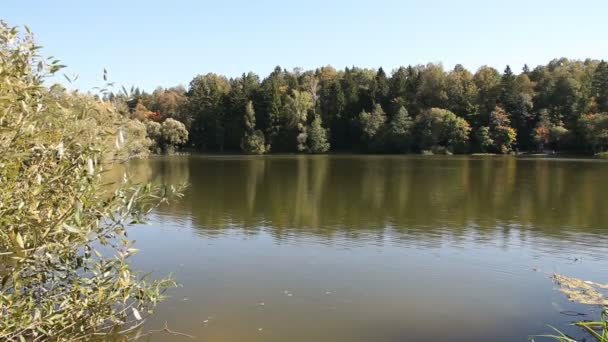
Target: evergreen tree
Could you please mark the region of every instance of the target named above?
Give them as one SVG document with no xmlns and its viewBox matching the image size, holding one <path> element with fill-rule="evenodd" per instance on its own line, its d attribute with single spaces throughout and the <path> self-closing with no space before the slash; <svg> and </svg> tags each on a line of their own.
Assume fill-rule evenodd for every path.
<svg viewBox="0 0 608 342">
<path fill-rule="evenodd" d="M 568 131 L 561 122 L 552 122 L 551 116 L 547 109 L 542 109 L 539 114 L 539 119 L 534 131 L 534 140 L 537 145 L 537 150 L 542 151 L 546 148 L 554 149 L 559 148 L 561 142 L 566 139 L 569 133 Z"/>
<path fill-rule="evenodd" d="M 287 115 L 288 125 L 288 129 L 295 131 L 297 144 L 296 145 L 298 151 L 304 151 L 308 148 L 306 143 L 308 134 L 306 125 L 309 112 L 314 108 L 314 102 L 313 97 L 310 92 L 293 90 L 292 95 L 288 97 L 285 106 L 285 111 Z"/>
<path fill-rule="evenodd" d="M 513 73 L 510 67 L 508 64 L 501 78 L 500 86 L 501 90 L 499 100 L 499 102 L 503 108 L 509 112 L 513 111 L 517 105 L 518 100 L 517 91 L 516 77 Z"/>
<path fill-rule="evenodd" d="M 389 90 L 388 95 L 388 101 L 390 102 L 390 106 L 389 111 L 395 113 L 402 107 L 407 106 L 408 102 L 407 85 L 408 87 L 408 78 L 407 69 L 403 67 L 399 67 L 393 74 L 390 80 Z"/>
<path fill-rule="evenodd" d="M 223 117 L 225 112 L 224 97 L 230 90 L 230 85 L 227 79 L 223 76 L 211 73 L 207 73 L 209 74 L 196 76 L 191 82 L 187 95 L 188 99 L 187 108 L 188 114 L 191 118 L 190 137 L 195 146 L 202 150 L 209 150 L 222 151 L 224 146 L 224 136 Z"/>
<path fill-rule="evenodd" d="M 243 113 L 243 109 L 248 105 L 248 102 L 252 101 L 259 87 L 259 77 L 252 73 L 244 74 L 240 77 L 230 80 L 230 91 L 224 98 L 225 113 L 223 117 L 223 127 L 225 127 L 225 148 L 230 151 L 236 151 L 240 149 L 241 140 L 245 133 L 245 125 Z"/>
<path fill-rule="evenodd" d="M 580 127 L 581 127 L 586 141 L 588 145 L 593 152 L 603 152 L 608 146 L 608 113 L 600 113 L 596 114 L 591 114 L 583 115 L 580 119 Z"/>
<path fill-rule="evenodd" d="M 362 136 L 363 140 L 367 145 L 367 150 L 376 150 L 382 142 L 380 140 L 382 136 L 381 132 L 386 122 L 386 115 L 380 104 L 376 104 L 372 112 L 370 113 L 362 111 L 359 116 L 359 124 L 361 128 Z"/>
<path fill-rule="evenodd" d="M 380 67 L 374 79 L 373 88 L 373 102 L 377 103 L 386 108 L 388 105 L 389 85 L 389 81 L 385 72 L 382 67 Z"/>
<path fill-rule="evenodd" d="M 263 134 L 260 130 L 256 130 L 256 120 L 255 113 L 252 101 L 248 101 L 245 110 L 244 120 L 245 126 L 245 132 L 240 144 L 241 150 L 246 153 L 253 154 L 263 154 L 269 151 L 270 147 L 265 144 L 265 139 Z"/>
<path fill-rule="evenodd" d="M 477 129 L 475 133 L 475 137 L 477 141 L 477 143 L 481 152 L 487 152 L 493 148 L 494 142 L 491 136 L 489 127 L 487 126 L 482 126 Z"/>
<path fill-rule="evenodd" d="M 314 119 L 308 129 L 308 150 L 312 153 L 322 153 L 327 152 L 330 148 L 330 144 L 328 140 L 327 134 L 327 130 L 322 127 L 322 120 L 319 115 L 315 115 Z"/>
<path fill-rule="evenodd" d="M 401 107 L 389 123 L 388 132 L 388 143 L 390 152 L 402 153 L 410 150 L 413 138 L 412 136 L 413 122 L 412 118 L 409 115 L 405 107 Z"/>
<path fill-rule="evenodd" d="M 597 112 L 608 112 L 608 62 L 602 60 L 598 65 L 595 70 L 593 74 L 592 85 L 593 94 L 597 108 Z"/>
<path fill-rule="evenodd" d="M 483 66 L 473 75 L 461 65 L 446 73 L 440 64 L 399 67 L 389 77 L 382 67 L 376 70 L 350 67 L 340 71 L 329 66 L 307 71 L 299 69 L 288 71 L 278 67 L 261 82 L 255 74 L 246 74 L 230 80 L 221 75 L 211 74 L 196 76 L 191 82 L 187 93 L 177 87 L 167 89 L 159 88 L 151 94 L 135 88 L 134 100 L 118 96 L 108 96 L 108 101 L 123 102 L 124 112 L 143 121 L 154 120 L 160 122 L 169 117 L 174 117 L 186 124 L 193 147 L 205 151 L 242 150 L 244 140 L 256 138 L 254 143 L 264 145 L 271 142 L 274 152 L 311 151 L 310 131 L 318 115 L 330 134 L 332 150 L 363 150 L 371 152 L 402 152 L 409 145 L 422 149 L 440 148 L 464 152 L 469 139 L 461 134 L 473 127 L 473 145 L 475 149 L 506 153 L 516 145 L 521 150 L 536 150 L 541 144 L 552 148 L 591 149 L 591 141 L 584 133 L 581 117 L 586 113 L 608 112 L 608 63 L 594 60 L 577 61 L 561 58 L 530 70 L 526 65 L 518 76 L 507 66 L 503 74 L 490 67 Z M 243 110 L 250 100 L 255 108 L 256 130 L 248 130 Z M 400 138 L 411 120 L 416 121 L 409 133 L 411 144 Z M 466 121 L 455 120 L 444 112 L 437 114 L 443 109 Z M 450 139 L 460 142 L 456 146 L 448 143 Z M 543 119 L 543 110 L 550 117 Z M 440 134 L 437 127 L 447 130 Z"/>
<path fill-rule="evenodd" d="M 265 126 L 266 135 L 268 136 L 269 142 L 273 147 L 273 149 L 280 150 L 279 146 L 280 142 L 278 140 L 280 134 L 282 130 L 282 114 L 283 102 L 279 84 L 271 84 L 269 90 L 265 92 L 265 98 L 266 110 L 263 115 Z"/>
</svg>

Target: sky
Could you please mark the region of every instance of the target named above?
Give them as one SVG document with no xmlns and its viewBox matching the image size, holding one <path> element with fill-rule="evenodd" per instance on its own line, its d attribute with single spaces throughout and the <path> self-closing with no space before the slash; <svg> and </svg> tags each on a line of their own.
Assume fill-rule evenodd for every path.
<svg viewBox="0 0 608 342">
<path fill-rule="evenodd" d="M 103 85 L 103 68 L 107 69 L 109 81 L 128 87 L 133 85 L 150 91 L 159 86 L 187 85 L 194 76 L 211 72 L 233 77 L 252 71 L 264 77 L 278 65 L 291 70 L 295 67 L 312 69 L 329 64 L 339 69 L 349 66 L 376 68 L 381 67 L 388 71 L 402 65 L 441 62 L 448 69 L 459 63 L 473 71 L 483 65 L 490 65 L 502 71 L 508 63 L 517 72 L 526 63 L 532 67 L 559 57 L 608 59 L 608 28 L 606 24 L 608 0 L 525 0 L 498 1 L 484 0 L 431 0 L 421 1 L 377 0 L 371 1 L 341 0 L 273 1 L 266 0 L 210 1 L 110 0 L 98 1 L 54 0 L 50 1 L 0 0 L 0 18 L 12 25 L 28 25 L 35 33 L 38 43 L 44 46 L 43 54 L 57 57 L 70 67 L 63 72 L 80 77 L 73 87 L 84 90 Z"/>
</svg>

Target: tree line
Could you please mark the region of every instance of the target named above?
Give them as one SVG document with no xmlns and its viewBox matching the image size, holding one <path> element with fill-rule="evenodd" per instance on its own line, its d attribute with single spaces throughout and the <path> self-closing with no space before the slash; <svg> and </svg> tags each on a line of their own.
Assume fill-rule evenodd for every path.
<svg viewBox="0 0 608 342">
<path fill-rule="evenodd" d="M 517 75 L 508 65 L 502 73 L 490 66 L 482 66 L 474 74 L 460 65 L 446 71 L 440 63 L 400 67 L 387 74 L 384 69 L 347 68 L 340 70 L 327 66 L 312 70 L 295 69 L 290 71 L 277 67 L 264 79 L 251 72 L 232 79 L 213 73 L 195 76 L 187 87 L 158 88 L 151 93 L 135 89 L 131 96 L 116 97 L 127 105 L 129 115 L 145 122 L 162 122 L 169 119 L 180 121 L 190 137 L 184 145 L 203 152 L 239 152 L 261 154 L 271 152 L 288 152 L 321 153 L 331 151 L 348 151 L 370 153 L 432 152 L 437 153 L 469 153 L 474 152 L 507 153 L 515 151 L 545 151 L 602 152 L 608 145 L 608 62 L 588 59 L 583 61 L 560 58 L 532 69 L 527 66 Z M 186 139 L 173 139 L 181 143 Z"/>
</svg>

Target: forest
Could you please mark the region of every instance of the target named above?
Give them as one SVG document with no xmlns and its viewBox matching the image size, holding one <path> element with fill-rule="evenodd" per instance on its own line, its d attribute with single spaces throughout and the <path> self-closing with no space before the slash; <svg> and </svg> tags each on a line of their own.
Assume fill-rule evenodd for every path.
<svg viewBox="0 0 608 342">
<path fill-rule="evenodd" d="M 158 147 L 179 146 L 197 151 L 213 153 L 314 153 L 337 152 L 382 153 L 493 153 L 536 152 L 601 153 L 608 145 L 608 62 L 589 59 L 583 61 L 561 58 L 531 69 L 526 65 L 518 75 L 508 65 L 502 73 L 492 67 L 483 66 L 473 73 L 459 65 L 448 71 L 439 63 L 396 68 L 389 74 L 383 69 L 346 68 L 341 70 L 326 66 L 313 70 L 296 69 L 289 71 L 278 66 L 264 79 L 251 72 L 235 78 L 210 73 L 195 76 L 186 89 L 182 86 L 159 88 L 150 93 L 134 88 L 130 94 L 108 95 L 109 99 L 121 104 L 128 115 L 147 124 L 149 136 L 159 136 L 160 124 L 169 119 L 183 131 L 171 144 L 159 142 Z"/>
<path fill-rule="evenodd" d="M 503 73 L 484 65 L 473 74 L 460 65 L 447 72 L 440 63 L 403 67 L 390 72 L 352 67 L 340 70 L 327 66 L 312 71 L 276 69 L 264 79 L 250 72 L 234 79 L 211 73 L 194 77 L 186 87 L 158 88 L 150 94 L 137 88 L 117 94 L 101 89 L 98 95 L 69 90 L 51 81 L 66 67 L 56 58 L 43 56 L 28 26 L 21 28 L 0 22 L 0 228 L 0 341 L 12 341 L 128 340 L 138 338 L 144 322 L 166 297 L 166 290 L 179 286 L 173 278 L 141 273 L 131 267 L 131 257 L 139 252 L 126 232 L 129 226 L 142 224 L 152 211 L 182 197 L 186 186 L 137 182 L 123 168 L 130 160 L 181 149 L 214 153 L 316 153 L 339 152 L 380 153 L 506 153 L 558 151 L 605 155 L 608 144 L 608 65 L 605 61 L 557 59 L 531 70 L 526 66 L 518 75 L 507 66 Z M 206 197 L 186 203 L 207 215 L 193 215 L 193 222 L 209 222 L 229 212 L 252 216 L 256 195 L 259 205 L 255 217 L 277 217 L 293 226 L 309 226 L 306 220 L 313 215 L 353 215 L 353 226 L 369 227 L 358 214 L 383 213 L 430 217 L 428 208 L 450 208 L 462 203 L 462 193 L 470 198 L 463 211 L 449 210 L 460 218 L 479 212 L 501 225 L 509 220 L 513 206 L 481 207 L 488 203 L 499 205 L 512 198 L 523 211 L 514 217 L 530 218 L 536 207 L 549 218 L 535 222 L 556 228 L 554 209 L 572 219 L 571 227 L 588 227 L 590 213 L 602 212 L 591 206 L 579 207 L 572 205 L 588 201 L 602 185 L 592 173 L 576 168 L 577 176 L 568 178 L 561 168 L 552 177 L 547 166 L 535 168 L 556 185 L 545 181 L 537 187 L 515 182 L 515 158 L 499 159 L 498 177 L 488 177 L 494 158 L 487 158 L 480 171 L 465 166 L 448 178 L 438 170 L 419 169 L 429 178 L 425 183 L 391 164 L 350 172 L 364 182 L 342 186 L 346 191 L 334 191 L 330 186 L 339 186 L 346 172 L 330 172 L 326 157 L 298 159 L 294 169 L 269 168 L 272 161 L 258 158 L 245 169 L 231 168 L 244 183 L 217 180 L 212 173 L 193 180 L 191 193 Z M 315 184 L 316 203 L 303 196 L 311 193 L 309 184 Z M 192 168 L 175 164 L 175 175 Z M 361 202 L 367 211 L 358 209 L 356 198 L 374 201 Z M 221 196 L 232 189 L 239 200 Z M 462 192 L 458 182 L 478 191 Z M 585 190 L 576 197 L 568 187 Z M 166 325 L 155 332 L 173 333 Z M 444 192 L 446 201 L 437 201 L 436 196 Z M 307 173 L 314 164 L 320 172 Z M 424 201 L 430 189 L 433 199 Z"/>
</svg>

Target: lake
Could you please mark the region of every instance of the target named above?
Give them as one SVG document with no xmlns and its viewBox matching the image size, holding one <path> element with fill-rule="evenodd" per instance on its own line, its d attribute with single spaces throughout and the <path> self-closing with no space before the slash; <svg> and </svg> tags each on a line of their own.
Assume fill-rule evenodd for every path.
<svg viewBox="0 0 608 342">
<path fill-rule="evenodd" d="M 136 269 L 160 275 L 172 273 L 182 286 L 169 292 L 171 298 L 160 305 L 145 327 L 153 330 L 166 324 L 173 330 L 195 336 L 200 341 L 527 341 L 531 335 L 551 332 L 548 323 L 576 336 L 583 334 L 568 324 L 581 317 L 568 316 L 570 310 L 597 316 L 597 309 L 568 302 L 549 278 L 555 272 L 595 281 L 608 280 L 608 201 L 608 163 L 600 160 L 461 156 L 370 156 L 352 155 L 304 156 L 172 156 L 133 161 L 128 166 L 128 173 L 135 181 L 157 181 L 166 184 L 190 183 L 185 196 L 155 210 L 148 225 L 130 227 L 130 236 L 141 250 L 133 261 Z M 184 337 L 161 334 L 151 336 L 151 341 L 188 341 Z"/>
</svg>

